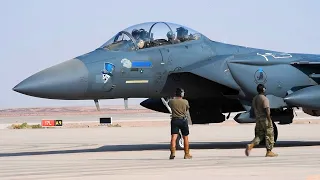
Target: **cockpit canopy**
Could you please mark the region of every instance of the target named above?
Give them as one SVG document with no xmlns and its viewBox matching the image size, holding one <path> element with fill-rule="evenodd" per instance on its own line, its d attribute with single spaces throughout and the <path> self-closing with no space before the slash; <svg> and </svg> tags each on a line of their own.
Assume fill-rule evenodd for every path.
<svg viewBox="0 0 320 180">
<path fill-rule="evenodd" d="M 100 47 L 107 50 L 116 51 L 131 51 L 159 46 L 182 43 L 188 41 L 199 40 L 203 35 L 189 28 L 179 25 L 171 23 L 163 22 L 148 22 L 146 23 L 138 24 L 125 29 L 121 31 Z"/>
</svg>

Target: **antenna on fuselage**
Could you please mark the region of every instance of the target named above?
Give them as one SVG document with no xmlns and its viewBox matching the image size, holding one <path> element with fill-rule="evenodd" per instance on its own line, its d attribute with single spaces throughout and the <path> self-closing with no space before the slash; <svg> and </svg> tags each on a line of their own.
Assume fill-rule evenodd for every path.
<svg viewBox="0 0 320 180">
<path fill-rule="evenodd" d="M 124 105 L 125 109 L 128 109 L 128 98 L 124 98 Z"/>
<path fill-rule="evenodd" d="M 100 108 L 98 100 L 99 99 L 95 99 L 95 101 L 94 99 L 95 105 L 98 111 L 100 111 Z"/>
</svg>

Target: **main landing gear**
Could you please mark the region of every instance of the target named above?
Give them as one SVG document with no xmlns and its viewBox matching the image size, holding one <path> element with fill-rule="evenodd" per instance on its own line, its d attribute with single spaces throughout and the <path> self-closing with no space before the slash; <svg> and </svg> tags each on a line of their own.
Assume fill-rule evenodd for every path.
<svg viewBox="0 0 320 180">
<path fill-rule="evenodd" d="M 176 142 L 176 148 L 177 150 L 181 150 L 184 149 L 184 141 L 181 133 L 179 132 Z"/>
</svg>

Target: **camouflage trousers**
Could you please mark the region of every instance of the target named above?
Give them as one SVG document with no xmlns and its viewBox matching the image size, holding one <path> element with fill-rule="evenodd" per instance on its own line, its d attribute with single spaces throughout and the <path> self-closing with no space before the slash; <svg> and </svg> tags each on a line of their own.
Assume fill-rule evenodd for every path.
<svg viewBox="0 0 320 180">
<path fill-rule="evenodd" d="M 265 139 L 266 149 L 268 150 L 272 150 L 274 146 L 274 131 L 272 122 L 268 121 L 268 119 L 266 118 L 258 118 L 260 119 L 256 119 L 255 133 L 255 137 L 252 141 L 252 142 L 254 145 L 258 145 L 261 141 L 261 140 Z"/>
</svg>

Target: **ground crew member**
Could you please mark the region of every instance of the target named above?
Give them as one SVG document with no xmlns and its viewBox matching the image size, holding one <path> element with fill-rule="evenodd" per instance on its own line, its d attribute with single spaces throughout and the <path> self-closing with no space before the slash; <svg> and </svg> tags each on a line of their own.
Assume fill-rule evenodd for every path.
<svg viewBox="0 0 320 180">
<path fill-rule="evenodd" d="M 267 152 L 266 153 L 266 157 L 273 157 L 278 156 L 277 154 L 272 152 L 272 151 L 274 144 L 274 133 L 273 124 L 270 115 L 270 107 L 268 98 L 265 95 L 266 88 L 263 84 L 259 84 L 257 87 L 257 91 L 259 94 L 254 97 L 252 103 L 252 108 L 253 108 L 256 120 L 255 131 L 255 137 L 250 144 L 247 145 L 245 153 L 247 157 L 248 156 L 252 148 L 260 143 L 262 139 L 265 139 Z"/>
<path fill-rule="evenodd" d="M 181 87 L 176 89 L 175 97 L 168 102 L 169 107 L 170 107 L 172 112 L 171 117 L 171 144 L 170 148 L 171 152 L 169 160 L 170 159 L 174 159 L 175 157 L 176 145 L 176 140 L 180 130 L 183 137 L 184 143 L 184 153 L 185 151 L 184 159 L 191 159 L 192 157 L 189 152 L 189 142 L 188 138 L 189 132 L 188 120 L 187 119 L 188 115 L 188 111 L 190 107 L 188 101 L 185 99 L 183 99 L 184 95 L 184 91 Z"/>
</svg>

